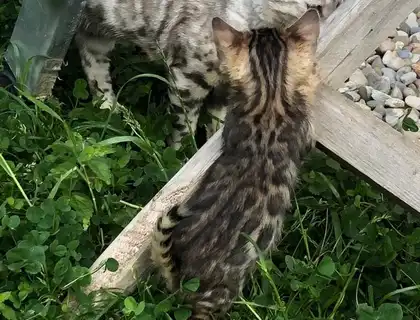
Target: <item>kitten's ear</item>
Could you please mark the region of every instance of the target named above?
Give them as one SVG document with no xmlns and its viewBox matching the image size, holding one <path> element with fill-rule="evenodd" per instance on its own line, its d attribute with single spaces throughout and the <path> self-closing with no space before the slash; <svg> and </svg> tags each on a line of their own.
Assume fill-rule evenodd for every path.
<svg viewBox="0 0 420 320">
<path fill-rule="evenodd" d="M 316 43 L 318 39 L 320 31 L 320 19 L 318 11 L 315 9 L 310 9 L 305 12 L 305 14 L 301 17 L 291 26 L 287 29 L 290 35 L 294 36 L 304 41 L 307 41 L 312 43 Z"/>
<path fill-rule="evenodd" d="M 241 44 L 244 38 L 243 33 L 238 31 L 221 19 L 217 17 L 212 19 L 212 23 L 213 35 L 216 46 L 220 48 L 224 48 L 235 47 Z"/>
</svg>

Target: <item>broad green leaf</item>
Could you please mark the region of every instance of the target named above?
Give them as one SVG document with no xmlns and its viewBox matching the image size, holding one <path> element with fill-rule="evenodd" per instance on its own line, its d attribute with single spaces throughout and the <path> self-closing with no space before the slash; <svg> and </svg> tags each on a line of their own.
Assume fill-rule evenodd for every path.
<svg viewBox="0 0 420 320">
<path fill-rule="evenodd" d="M 188 320 L 192 313 L 191 310 L 183 308 L 179 308 L 181 309 L 177 309 L 174 313 L 175 320 Z"/>
<path fill-rule="evenodd" d="M 96 158 L 87 162 L 88 167 L 94 172 L 97 177 L 103 181 L 108 185 L 110 185 L 112 176 L 109 164 L 108 163 L 107 159 L 103 158 Z"/>
<path fill-rule="evenodd" d="M 106 269 L 112 272 L 114 272 L 118 270 L 119 265 L 118 261 L 112 258 L 108 258 L 108 259 L 105 264 Z"/>
<path fill-rule="evenodd" d="M 58 277 L 57 278 L 64 276 L 71 267 L 71 264 L 68 258 L 61 258 L 56 264 L 54 268 L 54 277 Z"/>
<path fill-rule="evenodd" d="M 378 309 L 378 314 L 380 319 L 383 320 L 402 320 L 403 318 L 403 312 L 402 308 L 399 304 L 391 303 L 383 303 Z"/>
<path fill-rule="evenodd" d="M 154 311 L 156 315 L 170 311 L 172 308 L 172 301 L 169 299 L 165 299 L 157 304 Z"/>
<path fill-rule="evenodd" d="M 20 217 L 16 215 L 12 215 L 14 216 L 11 216 L 8 223 L 8 227 L 11 229 L 16 229 L 20 224 Z"/>
<path fill-rule="evenodd" d="M 188 291 L 195 292 L 198 290 L 200 283 L 199 279 L 197 278 L 193 278 L 183 283 L 183 288 Z"/>
<path fill-rule="evenodd" d="M 336 269 L 335 264 L 331 257 L 327 256 L 324 256 L 322 260 L 319 264 L 317 268 L 317 270 L 320 274 L 325 276 L 327 277 L 331 277 L 334 273 Z"/>
<path fill-rule="evenodd" d="M 33 206 L 34 207 L 29 207 L 26 212 L 26 217 L 29 221 L 33 223 L 37 223 L 45 216 L 45 212 L 39 207 Z"/>
<path fill-rule="evenodd" d="M 124 305 L 128 312 L 134 312 L 137 307 L 137 303 L 135 299 L 131 296 L 130 296 L 124 299 Z"/>
<path fill-rule="evenodd" d="M 73 194 L 70 201 L 70 206 L 77 212 L 79 217 L 81 217 L 84 221 L 85 219 L 89 220 L 92 216 L 94 210 L 93 209 L 93 204 L 90 198 L 83 194 L 77 193 L 73 193 Z"/>
<path fill-rule="evenodd" d="M 55 247 L 53 251 L 53 254 L 57 256 L 62 257 L 67 254 L 67 248 L 63 245 L 59 245 Z"/>
<path fill-rule="evenodd" d="M 143 301 L 139 302 L 139 303 L 134 311 L 135 315 L 137 316 L 143 313 L 144 310 L 146 305 L 144 301 Z"/>
</svg>

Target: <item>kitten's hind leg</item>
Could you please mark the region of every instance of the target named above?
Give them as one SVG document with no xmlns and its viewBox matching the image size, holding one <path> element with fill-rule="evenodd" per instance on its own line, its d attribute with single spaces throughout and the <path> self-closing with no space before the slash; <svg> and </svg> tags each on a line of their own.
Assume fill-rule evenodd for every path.
<svg viewBox="0 0 420 320">
<path fill-rule="evenodd" d="M 230 308 L 235 297 L 238 292 L 233 292 L 226 287 L 220 286 L 222 287 L 217 287 L 202 293 L 197 292 L 192 295 L 192 300 L 193 310 L 191 318 L 193 320 L 209 320 L 216 316 L 220 317 L 226 314 Z"/>
<path fill-rule="evenodd" d="M 99 98 L 103 98 L 104 100 L 100 107 L 102 109 L 111 109 L 116 102 L 116 98 L 112 87 L 112 83 L 110 73 L 110 64 L 108 54 L 114 49 L 115 41 L 106 38 L 89 36 L 82 31 L 76 35 L 75 40 L 79 50 L 82 65 L 87 78 L 91 94 Z"/>
</svg>

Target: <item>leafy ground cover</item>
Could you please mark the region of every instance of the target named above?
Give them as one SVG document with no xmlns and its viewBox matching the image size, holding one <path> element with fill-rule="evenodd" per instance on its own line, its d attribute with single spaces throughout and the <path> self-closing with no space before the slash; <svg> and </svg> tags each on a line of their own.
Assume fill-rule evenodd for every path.
<svg viewBox="0 0 420 320">
<path fill-rule="evenodd" d="M 74 47 L 69 50 L 68 63 L 75 67 L 64 69 L 54 91 L 54 97 L 40 103 L 23 90 L 15 96 L 0 90 L 0 277 L 0 315 L 5 319 L 71 319 L 75 317 L 67 297 L 69 293 L 77 297 L 83 308 L 76 319 L 187 319 L 190 311 L 177 296 L 166 294 L 154 275 L 138 284 L 137 290 L 129 297 L 120 297 L 111 310 L 93 310 L 89 296 L 83 295 L 83 289 L 90 281 L 89 266 L 135 215 L 197 149 L 191 139 L 187 139 L 183 149 L 178 152 L 166 147 L 164 141 L 172 129 L 164 82 L 155 78 L 138 78 L 126 83 L 135 75 L 149 73 L 164 75 L 162 64 L 144 61 L 137 50 L 121 46 L 113 55 L 113 77 L 117 88 L 121 88 L 121 100 L 131 110 L 118 115 L 93 107 Z M 420 319 L 420 215 L 403 209 L 367 183 L 318 150 L 309 157 L 302 173 L 294 207 L 287 220 L 279 250 L 261 259 L 244 292 L 234 305 L 228 319 L 336 319 L 383 320 Z M 0 47 L 6 44 L 19 8 L 19 1 L 9 1 L 0 5 Z M 183 284 L 183 290 L 197 291 L 199 281 L 192 279 Z M 118 264 L 111 260 L 106 265 L 111 270 L 118 268 Z"/>
</svg>

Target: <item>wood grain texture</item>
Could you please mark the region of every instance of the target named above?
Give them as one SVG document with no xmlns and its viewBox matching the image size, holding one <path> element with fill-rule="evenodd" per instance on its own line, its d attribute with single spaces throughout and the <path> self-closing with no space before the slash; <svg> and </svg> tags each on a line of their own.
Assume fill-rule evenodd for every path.
<svg viewBox="0 0 420 320">
<path fill-rule="evenodd" d="M 389 36 L 391 36 L 395 33 L 395 29 L 416 7 L 420 6 L 420 2 L 415 0 L 346 0 L 325 22 L 322 26 L 318 47 L 318 52 L 319 62 L 322 67 L 322 81 L 336 89 L 342 86 L 343 83 L 354 71 L 369 54 L 374 52 L 378 45 Z"/>
<path fill-rule="evenodd" d="M 352 103 L 330 88 L 322 87 L 315 112 L 319 142 L 334 153 L 384 187 L 411 205 L 415 210 L 420 210 L 420 199 L 414 190 L 420 190 L 420 182 L 414 182 L 420 170 L 420 152 L 413 143 L 406 140 L 401 134 Z M 92 266 L 91 270 L 101 269 L 92 275 L 92 284 L 85 290 L 89 292 L 100 289 L 113 289 L 127 293 L 131 291 L 136 282 L 136 274 L 147 271 L 148 263 L 149 237 L 158 216 L 169 209 L 174 203 L 183 200 L 198 182 L 208 168 L 219 155 L 221 141 L 220 129 L 138 214 L 102 254 Z M 384 38 L 394 30 L 409 12 L 416 7 L 418 0 L 348 0 L 347 4 L 333 13 L 323 26 L 318 51 L 321 68 L 326 81 L 336 87 L 350 75 L 354 70 Z M 120 263 L 119 271 L 113 273 L 102 269 L 101 264 L 111 256 Z M 386 32 L 377 28 L 385 28 Z"/>
<path fill-rule="evenodd" d="M 331 153 L 337 156 L 387 191 L 401 200 L 415 210 L 420 212 L 420 164 L 420 146 L 411 138 L 393 129 L 386 123 L 372 115 L 370 111 L 361 108 L 330 87 L 323 85 L 318 95 L 318 103 L 314 108 L 314 112 L 318 143 Z"/>
</svg>

